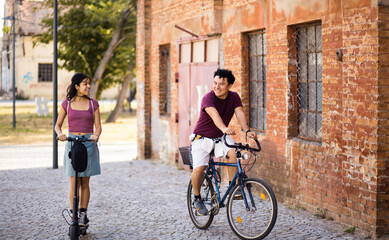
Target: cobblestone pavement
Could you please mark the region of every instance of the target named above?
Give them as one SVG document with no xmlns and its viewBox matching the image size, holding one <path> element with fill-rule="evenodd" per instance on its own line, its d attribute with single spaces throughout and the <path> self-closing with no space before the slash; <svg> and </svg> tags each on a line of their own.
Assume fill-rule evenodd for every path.
<svg viewBox="0 0 389 240">
<path fill-rule="evenodd" d="M 88 212 L 90 223 L 88 234 L 80 239 L 215 239 L 237 239 L 228 225 L 225 208 L 221 209 L 208 230 L 199 230 L 194 227 L 188 215 L 186 203 L 186 194 L 187 186 L 191 173 L 156 161 L 145 161 L 133 160 L 136 156 L 136 146 L 112 145 L 100 146 L 102 157 L 102 175 L 91 178 L 91 199 Z M 61 215 L 61 211 L 69 205 L 68 195 L 69 181 L 63 175 L 61 164 L 59 169 L 51 169 L 52 156 L 51 148 L 43 146 L 0 146 L 0 214 L 3 218 L 0 222 L 0 239 L 68 239 L 67 232 L 67 225 Z M 355 235 L 346 234 L 340 225 L 332 221 L 315 218 L 312 213 L 306 211 L 290 209 L 286 206 L 279 204 L 279 212 L 276 224 L 268 239 L 361 239 Z M 59 158 L 61 163 L 63 155 L 60 151 Z"/>
</svg>

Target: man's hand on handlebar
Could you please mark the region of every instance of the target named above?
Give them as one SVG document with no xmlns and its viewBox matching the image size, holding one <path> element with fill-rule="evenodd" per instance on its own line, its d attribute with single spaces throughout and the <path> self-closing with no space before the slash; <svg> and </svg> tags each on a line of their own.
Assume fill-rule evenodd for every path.
<svg viewBox="0 0 389 240">
<path fill-rule="evenodd" d="M 247 137 L 253 139 L 257 139 L 257 134 L 255 132 L 251 132 L 251 131 L 247 133 Z"/>
<path fill-rule="evenodd" d="M 232 128 L 231 128 L 228 127 L 224 129 L 223 133 L 227 134 L 228 135 L 235 135 L 236 134 L 234 129 Z"/>
<path fill-rule="evenodd" d="M 252 144 L 248 144 L 236 143 L 232 145 L 228 144 L 227 140 L 226 139 L 227 134 L 224 134 L 222 137 L 224 141 L 223 141 L 226 146 L 232 148 L 237 148 L 237 149 L 254 151 L 258 152 L 261 151 L 261 148 L 259 143 L 258 140 L 254 139 L 252 141 L 256 143 L 255 146 L 249 146 Z"/>
</svg>

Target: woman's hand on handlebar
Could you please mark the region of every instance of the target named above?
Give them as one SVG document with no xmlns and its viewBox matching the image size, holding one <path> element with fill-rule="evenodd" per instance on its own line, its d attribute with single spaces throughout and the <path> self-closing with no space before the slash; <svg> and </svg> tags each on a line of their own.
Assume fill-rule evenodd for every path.
<svg viewBox="0 0 389 240">
<path fill-rule="evenodd" d="M 98 135 L 92 134 L 90 137 L 90 139 L 96 142 L 98 141 L 99 137 Z"/>
<path fill-rule="evenodd" d="M 66 136 L 67 138 L 66 134 L 61 133 L 57 135 L 58 140 L 62 141 L 66 141 Z"/>
<path fill-rule="evenodd" d="M 232 128 L 228 128 L 228 127 L 224 129 L 223 133 L 229 135 L 235 135 L 236 134 L 234 129 Z"/>
</svg>

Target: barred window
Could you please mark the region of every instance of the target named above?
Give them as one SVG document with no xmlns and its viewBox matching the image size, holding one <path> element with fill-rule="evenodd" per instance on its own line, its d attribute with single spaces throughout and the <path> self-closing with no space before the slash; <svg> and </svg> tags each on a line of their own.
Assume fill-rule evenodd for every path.
<svg viewBox="0 0 389 240">
<path fill-rule="evenodd" d="M 159 73 L 160 79 L 159 84 L 160 110 L 160 114 L 163 115 L 167 115 L 171 113 L 171 81 L 170 74 L 171 76 L 170 53 L 170 45 L 162 45 L 164 46 L 160 46 L 160 56 Z"/>
<path fill-rule="evenodd" d="M 321 24 L 316 23 L 297 27 L 297 44 L 297 84 L 298 118 L 298 137 L 305 138 L 312 140 L 321 140 L 322 136 L 322 45 Z"/>
<path fill-rule="evenodd" d="M 38 82 L 52 82 L 52 68 L 53 68 L 52 64 L 39 64 L 38 67 Z"/>
<path fill-rule="evenodd" d="M 266 129 L 266 36 L 264 31 L 259 32 L 255 32 L 248 35 L 249 66 L 249 80 L 250 102 L 250 127 L 263 131 L 267 130 Z"/>
</svg>

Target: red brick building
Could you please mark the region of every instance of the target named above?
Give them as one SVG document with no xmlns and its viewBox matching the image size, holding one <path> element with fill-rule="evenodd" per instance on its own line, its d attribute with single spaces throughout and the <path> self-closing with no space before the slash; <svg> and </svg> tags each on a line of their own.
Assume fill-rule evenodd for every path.
<svg viewBox="0 0 389 240">
<path fill-rule="evenodd" d="M 211 90 L 213 73 L 217 67 L 232 69 L 237 79 L 233 87 L 241 96 L 252 129 L 257 131 L 263 149 L 261 163 L 256 166 L 253 173 L 271 184 L 279 201 L 301 206 L 311 211 L 328 209 L 327 215 L 348 226 L 353 226 L 374 237 L 389 234 L 389 0 L 256 0 L 241 1 L 225 0 L 201 1 L 191 0 L 138 0 L 137 69 L 138 93 L 138 154 L 141 159 L 158 158 L 174 163 L 178 160 L 178 147 L 188 145 L 188 136 L 196 123 L 201 99 L 206 92 Z M 239 129 L 234 119 L 232 125 Z"/>
</svg>

